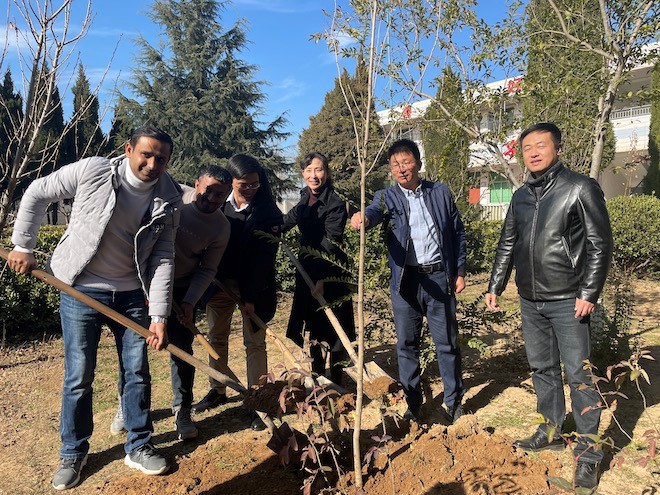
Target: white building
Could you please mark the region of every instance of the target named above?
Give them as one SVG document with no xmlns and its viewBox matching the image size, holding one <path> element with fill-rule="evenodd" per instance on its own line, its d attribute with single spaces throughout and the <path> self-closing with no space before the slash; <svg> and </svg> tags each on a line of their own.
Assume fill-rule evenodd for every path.
<svg viewBox="0 0 660 495">
<path fill-rule="evenodd" d="M 611 115 L 611 122 L 616 140 L 615 156 L 612 162 L 601 174 L 599 181 L 607 198 L 637 192 L 648 167 L 648 138 L 650 126 L 650 104 L 644 104 L 637 99 L 624 96 L 616 101 L 614 110 Z M 470 168 L 480 174 L 479 186 L 470 190 L 470 202 L 479 204 L 483 207 L 482 214 L 484 218 L 495 219 L 504 219 L 513 191 L 509 181 L 488 169 L 487 162 L 499 167 L 483 146 L 476 143 L 470 146 Z M 424 155 L 422 137 L 418 124 L 431 104 L 431 100 L 423 100 L 407 106 L 378 111 L 380 123 L 387 130 L 396 123 L 395 133 L 393 139 L 407 138 L 419 144 L 424 164 Z M 630 72 L 628 82 L 624 84 L 620 91 L 621 95 L 635 94 L 638 90 L 651 87 L 653 65 L 641 65 Z M 492 90 L 514 87 L 521 82 L 520 76 L 497 81 L 487 85 Z M 484 112 L 481 124 L 482 133 L 493 130 L 497 125 L 490 113 Z M 516 100 L 512 98 L 510 106 L 504 110 L 510 114 L 512 119 L 520 117 L 520 109 Z M 521 167 L 518 163 L 512 150 L 510 150 L 510 166 L 516 174 L 522 174 Z M 521 130 L 516 130 L 502 146 L 501 151 L 506 151 L 510 141 L 516 139 Z"/>
</svg>

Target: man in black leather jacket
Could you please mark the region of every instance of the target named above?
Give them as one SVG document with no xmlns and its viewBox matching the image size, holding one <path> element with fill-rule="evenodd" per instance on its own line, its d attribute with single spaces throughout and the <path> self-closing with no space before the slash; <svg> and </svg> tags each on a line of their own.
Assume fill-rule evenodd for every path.
<svg viewBox="0 0 660 495">
<path fill-rule="evenodd" d="M 516 282 L 520 297 L 523 332 L 528 361 L 532 370 L 532 380 L 537 396 L 537 410 L 546 420 L 531 437 L 516 441 L 515 445 L 527 451 L 564 448 L 564 441 L 560 435 L 565 413 L 561 360 L 570 389 L 572 409 L 579 438 L 574 451 L 577 460 L 574 485 L 591 488 L 597 486 L 599 467 L 604 453 L 586 435 L 597 435 L 600 417 L 599 398 L 583 365 L 590 356 L 589 321 L 605 282 L 612 252 L 612 234 L 603 194 L 596 181 L 567 169 L 559 159 L 561 132 L 553 123 L 539 123 L 523 131 L 520 138 L 525 166 L 530 174 L 528 180 L 514 193 L 501 234 L 485 304 L 491 310 L 499 310 L 497 299 L 506 286 L 512 267 L 516 266 Z"/>
</svg>

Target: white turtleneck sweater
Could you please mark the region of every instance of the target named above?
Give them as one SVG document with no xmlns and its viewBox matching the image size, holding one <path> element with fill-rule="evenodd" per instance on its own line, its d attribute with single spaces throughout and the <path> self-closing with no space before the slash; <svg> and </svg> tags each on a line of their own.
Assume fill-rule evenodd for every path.
<svg viewBox="0 0 660 495">
<path fill-rule="evenodd" d="M 127 159 L 125 159 L 125 173 L 117 193 L 115 209 L 101 239 L 97 252 L 83 271 L 74 282 L 79 285 L 113 291 L 127 291 L 142 288 L 138 277 L 134 253 L 134 238 L 149 211 L 152 202 L 154 187 L 158 180 L 144 182 L 137 178 L 131 169 Z"/>
</svg>

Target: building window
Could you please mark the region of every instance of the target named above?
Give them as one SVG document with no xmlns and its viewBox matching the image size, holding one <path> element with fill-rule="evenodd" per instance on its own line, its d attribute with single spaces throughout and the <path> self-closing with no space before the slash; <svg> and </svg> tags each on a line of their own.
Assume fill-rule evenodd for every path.
<svg viewBox="0 0 660 495">
<path fill-rule="evenodd" d="M 511 201 L 512 193 L 512 187 L 509 181 L 505 178 L 498 174 L 492 173 L 491 172 L 489 180 L 489 203 L 493 204 L 500 203 L 508 203 Z"/>
</svg>

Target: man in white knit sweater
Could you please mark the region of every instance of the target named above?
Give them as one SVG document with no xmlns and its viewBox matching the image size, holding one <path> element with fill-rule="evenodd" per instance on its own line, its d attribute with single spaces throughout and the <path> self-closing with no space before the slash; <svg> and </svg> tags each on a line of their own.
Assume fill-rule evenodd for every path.
<svg viewBox="0 0 660 495">
<path fill-rule="evenodd" d="M 69 226 L 52 255 L 50 267 L 55 277 L 150 329 L 151 335 L 146 340 L 138 334 L 106 318 L 98 312 L 65 293 L 61 294 L 60 312 L 62 323 L 65 367 L 60 424 L 61 447 L 59 465 L 52 482 L 54 489 L 62 490 L 74 487 L 80 482 L 81 471 L 86 462 L 93 428 L 92 405 L 92 387 L 102 324 L 108 324 L 115 337 L 119 362 L 120 378 L 123 388 L 122 402 L 127 435 L 125 465 L 153 476 L 168 471 L 168 463 L 151 445 L 153 426 L 150 413 L 151 381 L 147 357 L 147 344 L 160 351 L 167 343 L 166 326 L 171 304 L 172 282 L 174 274 L 174 240 L 179 219 L 181 188 L 165 171 L 173 150 L 173 142 L 168 134 L 151 126 L 135 129 L 125 147 L 125 155 L 112 160 L 101 157 L 83 159 L 33 182 L 22 197 L 12 236 L 14 248 L 9 257 L 9 267 L 20 273 L 26 273 L 37 265 L 33 255 L 39 226 L 49 203 L 74 198 Z"/>
</svg>

